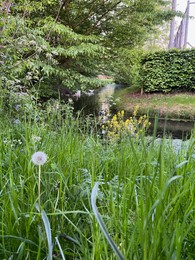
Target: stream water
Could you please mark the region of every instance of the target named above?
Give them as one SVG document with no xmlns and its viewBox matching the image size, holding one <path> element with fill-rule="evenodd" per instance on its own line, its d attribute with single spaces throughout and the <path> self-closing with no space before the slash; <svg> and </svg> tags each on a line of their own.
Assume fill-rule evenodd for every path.
<svg viewBox="0 0 195 260">
<path fill-rule="evenodd" d="M 104 111 L 108 110 L 110 106 L 110 102 L 109 102 L 112 97 L 112 96 L 116 91 L 120 91 L 123 86 L 119 84 L 109 84 L 104 87 L 98 91 L 95 91 L 93 96 L 91 92 L 82 94 L 80 98 L 75 102 L 74 107 L 75 111 L 81 110 L 84 115 L 94 115 L 98 116 L 102 111 Z M 190 137 L 191 133 L 194 128 L 194 121 L 182 121 L 166 119 L 158 119 L 157 124 L 157 128 L 156 135 L 157 137 L 161 137 L 165 135 L 168 137 L 169 136 L 176 139 L 185 139 Z M 152 118 L 150 118 L 151 125 L 148 132 L 152 135 L 154 130 L 154 124 L 155 120 Z M 130 114 L 126 113 L 126 116 L 131 116 Z"/>
</svg>

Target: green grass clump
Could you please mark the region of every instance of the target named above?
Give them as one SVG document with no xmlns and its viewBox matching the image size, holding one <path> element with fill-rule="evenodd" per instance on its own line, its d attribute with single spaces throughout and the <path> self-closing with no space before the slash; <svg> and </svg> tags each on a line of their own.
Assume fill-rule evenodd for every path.
<svg viewBox="0 0 195 260">
<path fill-rule="evenodd" d="M 51 254 L 54 259 L 116 259 L 116 255 L 98 225 L 91 204 L 91 192 L 96 182 L 100 183 L 99 189 L 96 200 L 96 205 L 110 237 L 114 242 L 125 259 L 195 259 L 195 203 L 194 199 L 195 185 L 194 172 L 195 174 L 194 141 L 193 134 L 187 145 L 182 145 L 181 149 L 175 151 L 172 145 L 172 140 L 156 142 L 155 138 L 148 138 L 143 135 L 138 138 L 126 135 L 119 142 L 107 143 L 99 138 L 96 131 L 96 125 L 87 119 L 66 116 L 66 112 L 58 109 L 57 113 L 45 111 L 45 115 L 33 110 L 31 116 L 20 118 L 20 124 L 14 124 L 12 119 L 2 119 L 0 123 L 0 175 L 0 259 L 51 259 Z M 40 185 L 38 190 L 39 176 L 39 166 L 34 165 L 31 160 L 32 155 L 38 151 L 43 151 L 47 156 L 47 161 L 41 167 Z"/>
<path fill-rule="evenodd" d="M 195 110 L 195 102 L 194 93 L 173 93 L 167 94 L 157 93 L 145 94 L 141 95 L 140 93 L 136 92 L 132 92 L 131 88 L 128 88 L 115 93 L 115 98 L 120 100 L 117 104 L 118 109 L 127 111 L 133 113 L 134 108 L 139 105 L 140 109 L 139 112 L 142 114 L 148 114 L 148 113 L 152 116 L 158 115 L 163 118 L 167 118 L 185 120 L 194 120 Z"/>
</svg>

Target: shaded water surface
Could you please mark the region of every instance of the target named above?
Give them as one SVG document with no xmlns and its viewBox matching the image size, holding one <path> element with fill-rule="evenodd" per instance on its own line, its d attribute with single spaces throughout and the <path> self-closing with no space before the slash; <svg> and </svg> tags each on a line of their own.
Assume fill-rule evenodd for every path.
<svg viewBox="0 0 195 260">
<path fill-rule="evenodd" d="M 156 136 L 159 137 L 165 136 L 174 138 L 175 139 L 186 139 L 190 138 L 191 134 L 194 129 L 194 121 L 183 121 L 164 119 L 158 119 L 157 126 Z M 148 120 L 152 123 L 149 129 L 149 134 L 153 134 L 154 130 L 154 119 L 153 119 Z"/>
<path fill-rule="evenodd" d="M 107 85 L 101 89 L 94 92 L 94 95 L 82 94 L 80 98 L 75 102 L 74 107 L 75 111 L 79 111 L 79 110 L 83 111 L 83 114 L 86 115 L 93 114 L 98 115 L 100 111 L 104 110 L 104 111 L 109 109 L 110 103 L 109 105 L 109 100 L 115 92 L 119 88 L 117 84 L 109 84 Z"/>
</svg>

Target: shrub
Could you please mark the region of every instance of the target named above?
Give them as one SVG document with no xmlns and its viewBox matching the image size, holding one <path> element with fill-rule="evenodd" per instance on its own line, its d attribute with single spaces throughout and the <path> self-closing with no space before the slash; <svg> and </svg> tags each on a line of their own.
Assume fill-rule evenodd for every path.
<svg viewBox="0 0 195 260">
<path fill-rule="evenodd" d="M 144 53 L 142 49 L 135 48 L 131 50 L 123 49 L 125 48 L 120 48 L 118 51 L 118 57 L 115 61 L 114 59 L 112 66 L 113 66 L 113 70 L 115 74 L 115 81 L 118 82 L 129 85 L 134 88 L 136 89 L 140 87 L 139 82 L 139 73 L 141 66 L 141 60 L 143 53 Z"/>
<path fill-rule="evenodd" d="M 191 91 L 195 89 L 195 73 L 194 69 L 195 65 L 195 49 L 187 50 L 178 50 L 174 49 L 169 51 L 163 51 L 149 54 L 144 57 L 142 61 L 142 68 L 140 76 L 141 76 L 142 86 L 145 92 L 154 92 L 159 91 L 167 93 L 173 91 L 182 91 L 184 90 Z"/>
</svg>

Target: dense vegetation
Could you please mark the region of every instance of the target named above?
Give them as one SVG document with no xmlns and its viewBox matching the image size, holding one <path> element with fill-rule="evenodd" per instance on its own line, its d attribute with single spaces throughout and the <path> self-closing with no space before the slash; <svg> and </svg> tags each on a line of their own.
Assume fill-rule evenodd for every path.
<svg viewBox="0 0 195 260">
<path fill-rule="evenodd" d="M 156 52 L 145 55 L 142 61 L 143 65 L 140 75 L 142 82 L 142 86 L 145 92 L 158 92 L 158 91 L 167 93 L 173 91 L 193 91 L 195 88 L 195 73 L 194 69 L 195 65 L 195 49 L 187 50 L 182 50 L 173 49 L 175 50 Z"/>
<path fill-rule="evenodd" d="M 13 121 L 2 118 L 0 130 L 1 140 L 0 158 L 1 182 L 1 192 L 0 203 L 1 207 L 0 220 L 0 255 L 2 259 L 42 259 L 51 254 L 58 259 L 102 259 L 115 259 L 114 253 L 98 227 L 91 205 L 90 200 L 92 189 L 97 181 L 101 183 L 97 198 L 97 206 L 109 233 L 119 249 L 126 259 L 173 259 L 193 259 L 195 255 L 194 248 L 195 225 L 194 210 L 194 165 L 194 141 L 193 137 L 188 142 L 175 146 L 172 140 L 159 142 L 155 141 L 155 132 L 153 138 L 145 138 L 144 132 L 136 137 L 130 134 L 122 136 L 115 142 L 100 138 L 97 131 L 97 124 L 89 119 L 73 119 L 71 113 L 54 103 L 43 112 L 35 108 L 22 119 Z M 41 166 L 33 165 L 31 158 L 35 151 L 44 151 L 48 157 L 45 164 Z M 44 211 L 39 213 L 37 202 Z"/>
<path fill-rule="evenodd" d="M 96 182 L 100 182 L 96 203 L 100 214 L 112 239 L 125 259 L 191 259 L 195 258 L 194 243 L 195 230 L 194 205 L 194 138 L 186 142 L 175 145 L 172 140 L 155 141 L 155 132 L 153 138 L 145 138 L 144 132 L 137 137 L 130 135 L 120 135 L 120 139 L 115 142 L 100 138 L 97 133 L 97 124 L 88 118 L 84 120 L 79 118 L 73 120 L 70 110 L 56 103 L 47 107 L 46 111 L 41 111 L 35 106 L 23 119 L 12 121 L 2 117 L 0 123 L 1 147 L 0 151 L 1 191 L 0 203 L 1 207 L 0 216 L 0 259 L 43 259 L 47 258 L 51 260 L 51 254 L 54 259 L 116 259 L 115 255 L 100 229 L 94 216 L 90 200 L 92 190 Z M 34 165 L 35 159 L 31 160 L 33 153 L 41 151 L 47 154 L 47 160 L 44 165 Z M 39 214 L 39 204 L 41 209 Z"/>
<path fill-rule="evenodd" d="M 62 96 L 66 88 L 71 90 L 95 88 L 102 84 L 97 78 L 98 74 L 105 73 L 125 82 L 137 83 L 138 74 L 142 50 L 137 47 L 143 44 L 163 21 L 169 19 L 172 14 L 164 10 L 168 1 L 158 0 L 113 1 L 107 0 L 45 0 L 41 1 L 31 0 L 12 0 L 1 2 L 0 35 L 0 63 L 1 67 L 0 76 L 0 208 L 0 259 L 98 259 L 116 259 L 116 253 L 120 259 L 191 259 L 195 258 L 194 177 L 194 134 L 188 141 L 175 144 L 171 139 L 156 140 L 155 128 L 153 137 L 147 137 L 147 128 L 150 124 L 146 115 L 137 119 L 135 109 L 133 116 L 126 120 L 123 110 L 105 122 L 103 118 L 82 117 L 78 114 L 73 114 L 73 106 L 53 98 L 42 106 L 39 99 Z"/>
<path fill-rule="evenodd" d="M 105 74 L 113 76 L 120 80 L 129 81 L 133 81 L 132 74 L 136 74 L 131 70 L 132 62 L 138 56 L 135 49 L 132 56 L 130 50 L 142 45 L 156 30 L 158 25 L 171 18 L 171 12 L 166 10 L 167 1 L 145 0 L 128 1 L 78 0 L 66 0 L 62 1 L 56 0 L 33 1 L 15 0 L 1 3 L 1 13 L 0 28 L 1 38 L 0 42 L 1 74 L 0 81 L 2 86 L 9 91 L 25 91 L 33 88 L 43 96 L 58 96 L 58 91 L 63 92 L 64 87 L 74 90 L 99 87 L 102 83 L 97 78 L 97 74 Z"/>
</svg>

